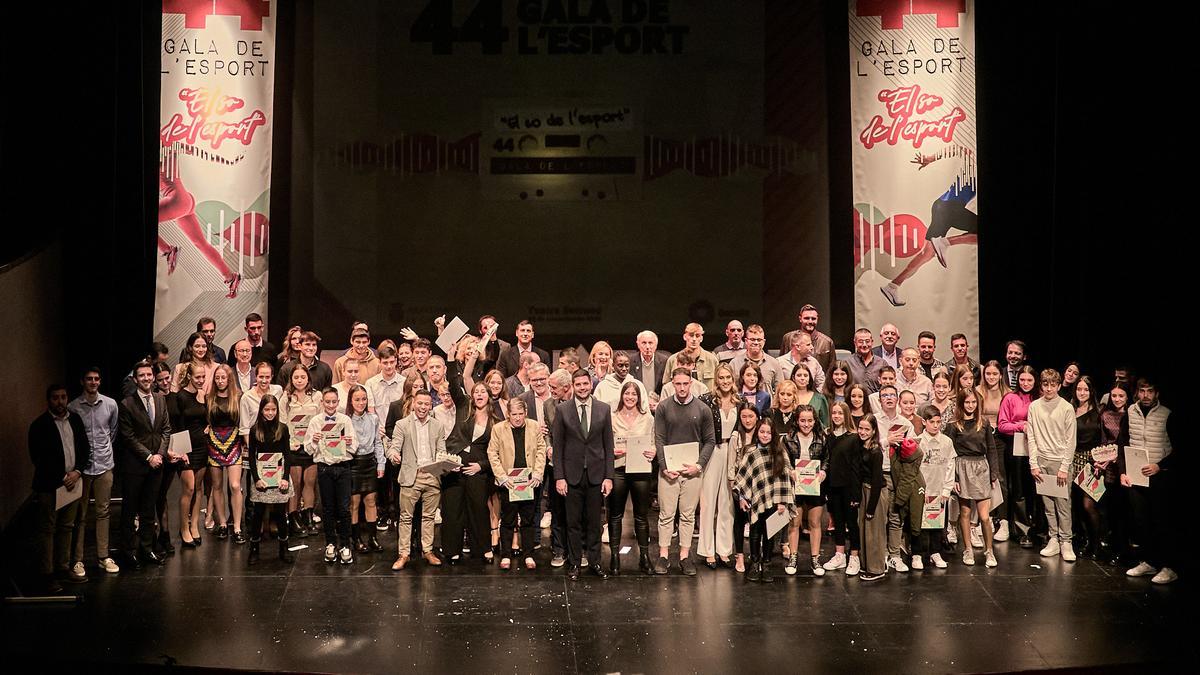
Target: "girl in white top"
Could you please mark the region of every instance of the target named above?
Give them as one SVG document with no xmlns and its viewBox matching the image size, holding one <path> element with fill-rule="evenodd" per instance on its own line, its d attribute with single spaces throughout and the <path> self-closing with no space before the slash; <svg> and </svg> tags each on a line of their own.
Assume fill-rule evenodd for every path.
<svg viewBox="0 0 1200 675">
<path fill-rule="evenodd" d="M 243 442 L 248 446 L 248 436 L 251 429 L 257 421 L 260 400 L 267 394 L 275 396 L 277 400 L 282 398 L 283 388 L 273 383 L 274 376 L 272 364 L 264 360 L 255 367 L 255 386 L 242 393 L 239 404 L 239 431 L 243 438 Z"/>
<path fill-rule="evenodd" d="M 317 526 L 314 522 L 313 514 L 316 495 L 317 469 L 310 454 L 303 449 L 309 421 L 320 412 L 320 402 L 311 384 L 308 369 L 301 364 L 297 364 L 291 372 L 289 381 L 284 395 L 280 397 L 282 422 L 289 426 L 291 496 L 289 502 L 289 530 L 293 536 L 304 538 L 311 534 L 317 534 Z"/>
<path fill-rule="evenodd" d="M 643 412 L 645 403 L 642 397 L 643 388 L 640 382 L 629 380 L 622 385 L 618 404 L 611 414 L 614 442 L 615 465 L 616 469 L 612 490 L 608 497 L 608 528 L 611 545 L 611 573 L 618 576 L 620 572 L 620 543 L 622 539 L 622 523 L 628 496 L 632 497 L 634 516 L 635 533 L 639 549 L 639 566 L 644 574 L 653 574 L 650 550 L 649 517 L 653 471 L 642 473 L 626 473 L 628 439 L 632 437 L 654 437 L 654 417 L 647 412 Z M 652 461 L 655 455 L 655 448 L 651 442 L 644 452 L 645 458 Z"/>
</svg>

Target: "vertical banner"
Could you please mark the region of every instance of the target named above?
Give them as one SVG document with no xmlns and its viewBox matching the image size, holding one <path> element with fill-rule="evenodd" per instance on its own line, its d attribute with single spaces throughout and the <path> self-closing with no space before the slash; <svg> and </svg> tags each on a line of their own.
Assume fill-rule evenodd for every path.
<svg viewBox="0 0 1200 675">
<path fill-rule="evenodd" d="M 973 356 L 978 357 L 977 133 L 975 87 L 974 0 L 849 0 L 849 17 L 853 182 L 853 232 L 855 272 L 855 313 L 857 325 L 877 331 L 883 323 L 892 322 L 900 329 L 902 345 L 915 345 L 917 333 L 927 329 L 937 334 L 941 358 L 948 358 L 951 333 L 965 333 Z"/>
<path fill-rule="evenodd" d="M 251 311 L 266 315 L 269 238 L 269 205 L 276 8 L 274 0 L 162 0 L 158 263 L 154 328 L 155 338 L 174 351 L 181 347 L 201 316 L 214 317 L 217 323 L 217 344 L 225 346 L 242 335 L 243 318 Z"/>
</svg>

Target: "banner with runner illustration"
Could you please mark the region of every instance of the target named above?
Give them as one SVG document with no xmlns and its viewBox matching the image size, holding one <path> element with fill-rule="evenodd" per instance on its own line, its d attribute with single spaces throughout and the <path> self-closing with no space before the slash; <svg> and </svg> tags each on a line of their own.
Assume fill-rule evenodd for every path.
<svg viewBox="0 0 1200 675">
<path fill-rule="evenodd" d="M 226 347 L 243 333 L 245 315 L 256 311 L 265 318 L 268 282 L 269 220 L 276 5 L 274 0 L 235 0 L 216 3 L 206 0 L 162 0 L 158 259 L 154 328 L 155 339 L 176 350 L 194 330 L 199 316 L 212 316 L 217 322 L 216 344 Z"/>
<path fill-rule="evenodd" d="M 977 140 L 973 0 L 849 0 L 853 185 L 853 226 L 856 324 L 877 331 L 886 322 L 898 326 L 904 344 L 914 344 L 919 331 L 931 330 L 939 337 L 939 358 L 948 359 L 951 334 L 965 333 L 973 357 L 978 357 Z"/>
</svg>

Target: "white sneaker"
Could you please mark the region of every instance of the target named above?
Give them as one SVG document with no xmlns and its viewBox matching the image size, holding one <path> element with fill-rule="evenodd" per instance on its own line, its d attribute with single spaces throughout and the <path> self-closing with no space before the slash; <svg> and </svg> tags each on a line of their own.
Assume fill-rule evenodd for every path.
<svg viewBox="0 0 1200 675">
<path fill-rule="evenodd" d="M 892 569 L 898 572 L 908 572 L 909 568 L 899 556 L 892 556 L 887 559 L 887 568 Z"/>
<path fill-rule="evenodd" d="M 1151 579 L 1152 583 L 1159 584 L 1168 584 L 1178 579 L 1178 575 L 1171 569 L 1167 567 L 1164 567 Z"/>
<path fill-rule="evenodd" d="M 351 549 L 348 547 L 341 547 L 339 555 L 341 564 L 350 564 L 353 560 L 353 555 Z"/>
<path fill-rule="evenodd" d="M 602 529 L 602 543 L 610 543 L 609 530 L 606 524 Z"/>
<path fill-rule="evenodd" d="M 832 571 L 845 568 L 847 564 L 845 553 L 835 553 L 833 557 L 823 565 L 823 568 L 828 571 Z"/>
<path fill-rule="evenodd" d="M 120 572 L 120 568 L 111 557 L 102 559 L 99 563 L 100 567 L 107 573 L 112 574 L 116 574 Z"/>
<path fill-rule="evenodd" d="M 942 557 L 940 553 L 935 553 L 930 556 L 930 561 L 935 567 L 939 569 L 943 569 L 947 568 L 947 564 Z"/>
<path fill-rule="evenodd" d="M 880 291 L 891 304 L 896 307 L 904 306 L 906 303 L 900 296 L 900 288 L 893 283 L 889 283 L 880 287 Z"/>
<path fill-rule="evenodd" d="M 998 562 L 993 552 L 988 550 L 985 554 L 985 565 L 990 568 L 994 568 L 998 566 Z"/>
<path fill-rule="evenodd" d="M 1156 574 L 1159 570 L 1156 568 L 1143 561 L 1138 563 L 1138 565 L 1126 571 L 1126 575 L 1132 577 L 1138 577 L 1152 575 Z"/>
<path fill-rule="evenodd" d="M 1071 543 L 1064 543 L 1060 545 L 1060 551 L 1062 559 L 1067 562 L 1075 562 L 1077 558 Z"/>
<path fill-rule="evenodd" d="M 813 574 L 818 577 L 821 577 L 825 575 L 825 569 L 821 564 L 818 556 L 812 556 L 811 561 Z"/>
<path fill-rule="evenodd" d="M 980 526 L 976 525 L 971 528 L 970 537 L 971 543 L 973 548 L 984 548 L 981 530 Z"/>
<path fill-rule="evenodd" d="M 435 511 L 435 515 L 434 520 L 435 524 L 442 524 L 442 516 L 440 508 Z"/>
<path fill-rule="evenodd" d="M 911 569 L 919 571 L 924 570 L 924 564 L 920 555 L 914 555 L 911 560 Z"/>
<path fill-rule="evenodd" d="M 953 545 L 958 543 L 958 533 L 956 525 L 950 525 L 947 530 L 947 542 Z"/>
<path fill-rule="evenodd" d="M 550 527 L 552 523 L 552 512 L 546 511 L 543 515 L 540 522 L 540 529 L 546 529 Z"/>
<path fill-rule="evenodd" d="M 845 574 L 848 576 L 857 576 L 860 571 L 860 561 L 858 555 L 852 555 L 848 557 Z"/>
<path fill-rule="evenodd" d="M 968 548 L 964 550 L 962 556 L 962 563 L 965 565 L 971 566 L 975 565 L 975 557 L 973 549 Z"/>
<path fill-rule="evenodd" d="M 1040 552 L 1041 557 L 1051 557 L 1058 556 L 1061 550 L 1061 546 L 1057 540 L 1051 539 L 1047 544 Z"/>
<path fill-rule="evenodd" d="M 83 563 L 81 562 L 75 562 L 71 567 L 69 573 L 72 578 L 76 580 L 86 580 L 87 576 Z"/>
<path fill-rule="evenodd" d="M 336 548 L 334 544 L 326 544 L 324 551 L 324 558 L 325 562 L 330 563 L 334 563 L 337 557 L 337 553 Z"/>
<path fill-rule="evenodd" d="M 788 560 L 784 568 L 785 573 L 790 576 L 796 574 L 798 566 L 797 555 L 796 553 L 792 553 L 788 558 Z"/>
<path fill-rule="evenodd" d="M 992 539 L 996 542 L 1006 542 L 1009 538 L 1009 525 L 1007 519 L 1001 519 L 998 526 L 995 531 Z"/>
</svg>

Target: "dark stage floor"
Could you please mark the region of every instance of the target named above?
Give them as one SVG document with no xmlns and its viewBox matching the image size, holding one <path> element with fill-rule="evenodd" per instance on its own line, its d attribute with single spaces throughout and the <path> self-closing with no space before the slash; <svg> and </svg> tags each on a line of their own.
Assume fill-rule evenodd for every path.
<svg viewBox="0 0 1200 675">
<path fill-rule="evenodd" d="M 32 659 L 44 666 L 48 659 L 123 664 L 175 663 L 181 666 L 327 672 L 591 672 L 604 673 L 826 671 L 955 673 L 1117 665 L 1130 672 L 1149 672 L 1136 664 L 1160 664 L 1173 671 L 1195 661 L 1196 645 L 1187 639 L 1183 613 L 1188 581 L 1158 588 L 1145 579 L 1126 579 L 1120 569 L 1083 560 L 1072 565 L 1006 544 L 998 545 L 999 569 L 968 568 L 953 560 L 949 569 L 899 574 L 868 584 L 835 572 L 819 579 L 806 574 L 779 579 L 772 585 L 747 584 L 733 571 L 700 569 L 698 577 L 646 577 L 634 572 L 614 579 L 569 581 L 549 564 L 548 550 L 537 551 L 538 571 L 504 571 L 477 563 L 433 569 L 419 561 L 406 572 L 391 573 L 395 533 L 386 536 L 388 553 L 363 556 L 353 566 L 325 565 L 315 537 L 289 566 L 267 555 L 255 569 L 246 567 L 247 548 L 208 535 L 198 550 L 181 550 L 163 567 L 110 577 L 89 569 L 90 583 L 74 587 L 85 599 L 79 606 L 5 606 L 3 651 L 11 663 Z M 626 567 L 636 569 L 636 550 L 624 557 Z M 274 542 L 264 542 L 264 555 L 275 550 Z"/>
</svg>

